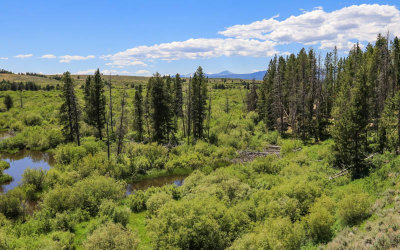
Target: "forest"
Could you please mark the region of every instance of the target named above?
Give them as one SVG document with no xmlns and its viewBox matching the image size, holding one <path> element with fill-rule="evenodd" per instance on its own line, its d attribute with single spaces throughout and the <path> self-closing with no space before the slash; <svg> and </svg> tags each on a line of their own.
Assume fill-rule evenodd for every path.
<svg viewBox="0 0 400 250">
<path fill-rule="evenodd" d="M 156 74 L 148 78 L 131 81 L 101 74 L 99 69 L 92 75 L 81 77 L 66 72 L 60 77 L 31 73 L 23 75 L 54 79 L 57 83 L 49 84 L 3 80 L 0 84 L 0 128 L 6 136 L 0 140 L 1 158 L 21 152 L 42 152 L 52 159 L 51 168 L 26 168 L 18 184 L 0 194 L 0 249 L 389 249 L 400 248 L 400 175 L 400 40 L 378 34 L 375 43 L 364 46 L 356 43 L 345 56 L 339 56 L 336 49 L 323 55 L 318 50 L 302 48 L 297 54 L 272 57 L 263 80 L 208 79 L 200 66 L 191 78 Z M 0 163 L 0 182 L 5 185 L 14 179 L 8 173 L 12 161 L 3 159 Z M 137 184 L 179 176 L 179 180 L 138 188 Z M 1 69 L 0 74 L 14 74 Z"/>
</svg>

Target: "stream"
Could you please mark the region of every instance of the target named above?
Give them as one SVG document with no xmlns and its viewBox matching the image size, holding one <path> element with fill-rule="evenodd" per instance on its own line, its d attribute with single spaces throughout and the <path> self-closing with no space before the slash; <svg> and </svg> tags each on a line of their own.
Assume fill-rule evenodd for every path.
<svg viewBox="0 0 400 250">
<path fill-rule="evenodd" d="M 41 168 L 45 170 L 49 170 L 54 164 L 54 160 L 52 156 L 46 152 L 26 150 L 23 150 L 16 153 L 0 153 L 0 160 L 4 160 L 10 163 L 10 167 L 2 172 L 9 175 L 14 179 L 12 181 L 1 185 L 0 188 L 0 193 L 5 193 L 19 185 L 22 179 L 22 175 L 26 168 L 30 168 L 37 169 Z"/>
<path fill-rule="evenodd" d="M 182 186 L 185 178 L 188 176 L 186 175 L 173 175 L 169 176 L 163 176 L 150 179 L 141 180 L 130 184 L 128 184 L 126 194 L 128 195 L 133 193 L 138 190 L 145 190 L 151 187 L 159 187 L 170 184 L 174 184 L 177 186 Z"/>
<path fill-rule="evenodd" d="M 27 168 L 49 170 L 55 163 L 54 157 L 48 153 L 39 151 L 27 150 L 22 150 L 16 153 L 0 153 L 0 159 L 10 163 L 10 167 L 2 172 L 9 175 L 14 179 L 10 182 L 0 185 L 0 193 L 5 193 L 10 190 L 21 184 L 22 175 Z M 129 184 L 127 186 L 126 194 L 128 195 L 138 190 L 145 190 L 150 187 L 160 187 L 169 184 L 175 184 L 177 187 L 182 185 L 187 175 L 174 175 L 170 176 L 164 176 L 137 181 Z M 7 132 L 0 132 L 0 141 L 13 136 Z"/>
</svg>

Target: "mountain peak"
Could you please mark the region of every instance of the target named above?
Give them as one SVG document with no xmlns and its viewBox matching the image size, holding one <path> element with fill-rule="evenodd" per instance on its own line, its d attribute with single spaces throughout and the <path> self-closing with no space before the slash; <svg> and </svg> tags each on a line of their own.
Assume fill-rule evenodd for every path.
<svg viewBox="0 0 400 250">
<path fill-rule="evenodd" d="M 228 70 L 224 70 L 226 71 L 223 71 L 219 73 L 216 74 L 220 75 L 230 75 L 235 73 L 233 73 Z"/>
</svg>

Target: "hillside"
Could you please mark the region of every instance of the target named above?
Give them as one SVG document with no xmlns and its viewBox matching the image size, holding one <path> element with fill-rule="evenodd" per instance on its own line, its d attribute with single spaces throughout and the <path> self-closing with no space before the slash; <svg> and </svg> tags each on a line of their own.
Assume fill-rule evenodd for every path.
<svg viewBox="0 0 400 250">
<path fill-rule="evenodd" d="M 4 81 L 2 80 L 13 82 L 35 82 L 36 84 L 43 85 L 54 85 L 59 84 L 62 82 L 57 80 L 49 78 L 34 76 L 28 75 L 8 74 L 0 74 L 0 81 Z"/>
</svg>

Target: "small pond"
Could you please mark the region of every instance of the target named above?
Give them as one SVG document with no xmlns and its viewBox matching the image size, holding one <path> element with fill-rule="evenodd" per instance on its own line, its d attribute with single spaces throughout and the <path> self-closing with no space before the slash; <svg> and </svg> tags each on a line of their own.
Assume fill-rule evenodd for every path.
<svg viewBox="0 0 400 250">
<path fill-rule="evenodd" d="M 45 170 L 49 170 L 54 163 L 53 157 L 49 154 L 45 152 L 37 151 L 23 150 L 16 153 L 11 154 L 7 153 L 0 153 L 0 159 L 6 161 L 10 163 L 10 168 L 4 170 L 4 173 L 9 175 L 13 177 L 13 180 L 0 186 L 0 192 L 5 193 L 19 185 L 22 179 L 22 175 L 26 168 L 30 168 L 37 169 L 41 168 Z"/>
<path fill-rule="evenodd" d="M 133 193 L 137 190 L 145 190 L 151 187 L 160 187 L 169 184 L 176 184 L 174 185 L 179 186 L 183 185 L 184 179 L 188 176 L 186 175 L 173 175 L 171 176 L 166 176 L 158 177 L 150 179 L 147 179 L 128 184 L 127 189 L 127 195 Z"/>
</svg>

